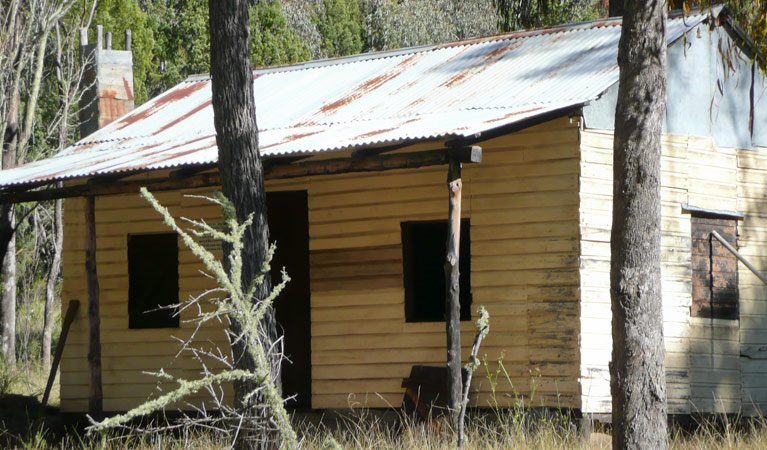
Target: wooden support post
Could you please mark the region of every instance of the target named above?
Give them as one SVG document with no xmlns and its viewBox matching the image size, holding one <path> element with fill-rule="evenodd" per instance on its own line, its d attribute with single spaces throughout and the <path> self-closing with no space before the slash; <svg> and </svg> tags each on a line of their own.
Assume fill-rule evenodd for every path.
<svg viewBox="0 0 767 450">
<path fill-rule="evenodd" d="M 460 406 L 462 386 L 461 362 L 460 321 L 460 306 L 459 261 L 462 183 L 461 178 L 461 163 L 454 158 L 450 156 L 447 180 L 449 195 L 449 207 L 447 248 L 445 265 L 446 293 L 445 313 L 447 341 L 447 357 L 448 385 L 450 414 L 453 421 L 453 425 L 457 427 Z"/>
<path fill-rule="evenodd" d="M 100 421 L 103 411 L 102 374 L 101 361 L 100 328 L 99 299 L 99 286 L 97 274 L 96 255 L 95 197 L 90 196 L 85 199 L 86 267 L 88 298 L 89 346 L 88 350 L 89 376 L 89 412 L 92 418 Z"/>
</svg>

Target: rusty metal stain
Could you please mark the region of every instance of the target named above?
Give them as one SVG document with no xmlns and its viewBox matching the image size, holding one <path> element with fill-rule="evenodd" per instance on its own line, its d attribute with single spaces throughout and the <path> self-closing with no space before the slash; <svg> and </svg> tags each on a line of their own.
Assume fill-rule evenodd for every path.
<svg viewBox="0 0 767 450">
<path fill-rule="evenodd" d="M 488 121 L 485 123 L 493 123 L 497 122 L 502 121 L 515 116 L 524 115 L 541 110 L 543 106 L 540 107 L 532 108 L 525 110 L 512 112 L 500 117 Z"/>
<path fill-rule="evenodd" d="M 416 53 L 412 55 L 400 62 L 390 70 L 371 79 L 365 81 L 350 91 L 350 94 L 331 103 L 327 104 L 320 108 L 319 114 L 326 115 L 340 108 L 349 104 L 355 100 L 360 98 L 398 76 L 401 72 L 418 60 L 422 56 Z"/>
<path fill-rule="evenodd" d="M 113 90 L 102 90 L 99 94 L 100 97 L 103 98 L 113 99 L 117 99 L 117 93 Z"/>
<path fill-rule="evenodd" d="M 364 140 L 370 137 L 386 133 L 394 130 L 398 128 L 395 127 L 391 127 L 393 128 L 389 128 L 378 130 L 376 130 L 361 134 L 354 137 L 353 139 L 360 140 Z"/>
<path fill-rule="evenodd" d="M 212 138 L 215 138 L 215 135 L 206 135 L 189 139 L 185 141 L 179 142 L 169 146 L 162 148 L 162 151 L 169 153 L 169 157 L 176 158 L 177 154 L 172 152 L 173 150 L 189 145 L 193 143 Z M 139 152 L 157 147 L 157 145 L 152 145 L 150 144 L 139 147 L 133 149 L 134 152 Z M 120 141 L 122 146 L 127 140 L 125 141 Z"/>
<path fill-rule="evenodd" d="M 286 136 L 279 142 L 276 142 L 262 146 L 259 146 L 261 150 L 267 149 L 273 147 L 282 143 L 295 141 L 303 138 L 315 135 L 322 132 L 321 130 L 316 130 L 318 131 L 314 131 L 294 134 Z"/>
<path fill-rule="evenodd" d="M 129 100 L 133 102 L 134 98 L 130 84 L 127 79 L 124 76 L 122 79 L 127 98 Z"/>
<path fill-rule="evenodd" d="M 306 154 L 393 142 L 419 141 L 470 136 L 549 112 L 584 104 L 596 98 L 617 81 L 617 46 L 620 33 L 620 19 L 607 19 L 578 24 L 534 29 L 431 46 L 360 55 L 254 70 L 253 81 L 262 156 Z M 49 159 L 0 172 L 0 187 L 137 170 L 145 168 L 157 169 L 215 162 L 217 157 L 209 77 L 196 75 Z M 709 17 L 706 13 L 668 20 L 667 39 L 672 43 Z M 128 78 L 122 79 L 129 101 L 134 96 Z M 113 99 L 122 93 L 102 92 Z M 123 106 L 116 103 L 114 113 Z"/>
<path fill-rule="evenodd" d="M 151 106 L 142 110 L 138 110 L 134 113 L 126 116 L 116 123 L 118 124 L 117 130 L 124 128 L 131 124 L 136 123 L 149 117 L 167 104 L 174 102 L 189 96 L 204 87 L 208 83 L 198 82 L 192 82 L 190 83 L 184 83 L 160 95 L 156 100 L 151 102 Z"/>
<path fill-rule="evenodd" d="M 159 128 L 154 134 L 158 134 L 182 122 L 188 118 L 201 111 L 211 106 L 211 101 L 209 100 L 193 108 L 189 111 L 183 114 L 177 118 Z"/>
<path fill-rule="evenodd" d="M 495 61 L 505 56 L 524 43 L 525 40 L 515 39 L 504 45 L 500 46 L 482 57 L 480 61 L 473 67 L 456 75 L 451 77 L 441 85 L 448 88 L 454 87 L 462 83 L 466 80 L 475 77 L 490 68 Z"/>
</svg>

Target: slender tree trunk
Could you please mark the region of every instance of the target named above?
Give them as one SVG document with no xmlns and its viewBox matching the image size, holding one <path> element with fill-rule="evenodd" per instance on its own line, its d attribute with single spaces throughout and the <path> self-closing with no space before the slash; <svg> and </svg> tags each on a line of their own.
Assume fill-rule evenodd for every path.
<svg viewBox="0 0 767 450">
<path fill-rule="evenodd" d="M 660 227 L 661 223 L 660 187 L 661 134 L 666 102 L 666 2 L 657 0 L 628 1 L 624 17 L 618 57 L 620 72 L 618 99 L 615 119 L 613 217 L 611 240 L 611 284 L 613 351 L 610 369 L 611 379 L 613 426 L 613 449 L 667 449 L 666 388 L 664 366 L 665 356 L 661 291 Z"/>
<path fill-rule="evenodd" d="M 7 250 L 2 263 L 3 280 L 2 285 L 2 350 L 3 356 L 8 364 L 15 367 L 16 357 L 16 324 L 15 320 L 16 316 L 16 240 L 14 234 L 8 243 Z M 11 227 L 15 226 L 15 216 L 12 209 L 9 218 Z"/>
<path fill-rule="evenodd" d="M 42 355 L 43 366 L 46 370 L 50 370 L 52 337 L 54 318 L 55 287 L 60 273 L 61 265 L 61 254 L 63 243 L 62 200 L 55 200 L 54 207 L 54 220 L 53 224 L 54 252 L 47 276 L 45 304 L 44 309 L 44 325 L 43 330 Z"/>
<path fill-rule="evenodd" d="M 15 365 L 16 358 L 15 351 L 16 286 L 15 235 L 15 222 L 14 205 L 2 205 L 0 209 L 0 233 L 5 241 L 2 244 L 2 298 L 0 302 L 0 310 L 2 317 L 0 325 L 2 329 L 0 333 L 0 345 L 3 356 L 8 364 Z M 10 101 L 6 131 L 4 137 L 2 153 L 2 169 L 8 169 L 16 166 L 17 147 L 19 140 L 19 83 L 15 84 Z"/>
<path fill-rule="evenodd" d="M 260 159 L 250 52 L 249 2 L 245 0 L 218 1 L 209 0 L 209 11 L 211 46 L 212 101 L 219 156 L 219 165 L 223 194 L 234 204 L 238 221 L 243 221 L 253 213 L 253 224 L 247 231 L 244 241 L 242 281 L 245 290 L 260 273 L 260 268 L 266 257 L 269 245 L 263 166 Z M 265 348 L 270 349 L 277 336 L 274 312 L 270 310 L 261 325 Z M 240 341 L 233 348 L 236 366 L 245 369 L 251 369 L 254 363 L 249 357 L 243 346 L 248 344 Z M 235 401 L 239 402 L 256 387 L 251 383 L 235 382 Z M 271 290 L 271 280 L 267 271 L 253 301 L 265 298 Z M 280 355 L 270 354 L 272 374 L 279 389 L 281 385 L 279 375 Z M 241 434 L 236 446 L 243 448 L 250 445 L 249 440 L 272 440 L 274 436 L 250 436 Z M 261 402 L 259 398 L 253 398 L 244 408 L 248 409 Z M 266 419 L 269 411 L 262 409 L 252 412 Z M 232 327 L 235 334 L 240 330 L 239 324 L 233 323 Z M 225 261 L 230 249 L 225 248 Z M 266 425 L 269 420 L 264 420 L 260 425 Z"/>
<path fill-rule="evenodd" d="M 50 30 L 50 23 L 45 22 L 53 17 L 38 17 L 43 34 L 36 36 L 33 45 L 26 47 L 29 43 L 22 42 L 22 16 L 16 14 L 22 14 L 14 4 L 10 20 L 17 22 L 10 57 L 15 75 L 12 82 L 5 130 L 3 134 L 2 169 L 7 169 L 17 166 L 20 157 L 23 160 L 28 144 L 33 132 L 36 111 L 43 73 L 45 52 Z M 13 205 L 0 206 L 0 257 L 3 275 L 2 298 L 0 309 L 2 313 L 2 331 L 0 335 L 0 344 L 3 355 L 8 363 L 15 364 L 16 304 L 16 269 L 15 214 Z M 29 60 L 32 64 L 31 85 L 24 98 L 25 115 L 20 125 L 21 82 L 28 56 L 22 55 L 28 48 L 35 56 Z"/>
<path fill-rule="evenodd" d="M 54 201 L 53 240 L 53 256 L 47 276 L 42 349 L 41 349 L 43 365 L 49 371 L 51 360 L 51 352 L 54 318 L 55 286 L 61 271 L 61 261 L 63 246 L 63 218 L 62 213 L 63 201 L 59 199 Z M 79 85 L 79 70 L 75 69 L 73 74 L 65 71 L 63 40 L 61 34 L 59 25 L 56 25 L 55 35 L 56 39 L 56 68 L 55 72 L 59 90 L 61 114 L 58 131 L 58 145 L 57 152 L 61 152 L 67 145 L 69 118 L 71 104 L 72 82 L 76 80 L 74 86 Z M 62 187 L 63 183 L 59 182 L 56 187 Z"/>
</svg>

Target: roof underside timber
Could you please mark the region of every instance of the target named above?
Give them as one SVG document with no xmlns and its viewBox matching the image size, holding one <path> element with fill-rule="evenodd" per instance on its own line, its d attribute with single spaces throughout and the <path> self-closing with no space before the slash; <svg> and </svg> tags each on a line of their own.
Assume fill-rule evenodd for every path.
<svg viewBox="0 0 767 450">
<path fill-rule="evenodd" d="M 295 156 L 440 139 L 466 143 L 497 130 L 576 109 L 597 98 L 618 80 L 617 50 L 620 33 L 620 19 L 607 19 L 442 44 L 254 70 L 253 77 L 261 153 L 264 158 L 291 158 Z M 0 188 L 17 190 L 69 179 L 116 175 L 187 166 L 211 166 L 217 162 L 210 79 L 206 76 L 193 76 L 53 157 L 0 172 Z M 709 16 L 709 12 L 668 20 L 667 39 L 671 45 Z"/>
</svg>

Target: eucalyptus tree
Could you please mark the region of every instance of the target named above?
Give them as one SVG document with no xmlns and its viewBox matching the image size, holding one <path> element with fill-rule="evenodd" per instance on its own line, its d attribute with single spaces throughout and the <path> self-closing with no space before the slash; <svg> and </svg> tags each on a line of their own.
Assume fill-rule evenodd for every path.
<svg viewBox="0 0 767 450">
<path fill-rule="evenodd" d="M 27 161 L 34 149 L 32 144 L 39 114 L 39 103 L 51 35 L 60 21 L 75 4 L 75 0 L 5 0 L 0 11 L 0 141 L 2 145 L 2 169 L 7 169 Z M 16 206 L 3 204 L 0 208 L 0 259 L 2 263 L 3 285 L 0 306 L 0 350 L 7 363 L 15 364 L 16 316 Z"/>
<path fill-rule="evenodd" d="M 611 285 L 613 349 L 610 368 L 612 399 L 613 447 L 617 449 L 667 448 L 665 356 L 661 291 L 661 208 L 660 195 L 662 123 L 666 105 L 666 66 L 667 54 L 666 31 L 667 4 L 665 0 L 636 0 L 625 2 L 618 54 L 620 72 L 615 120 L 613 171 L 613 215 L 611 237 Z"/>
</svg>

